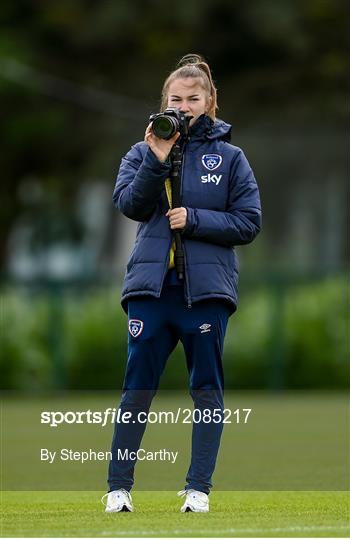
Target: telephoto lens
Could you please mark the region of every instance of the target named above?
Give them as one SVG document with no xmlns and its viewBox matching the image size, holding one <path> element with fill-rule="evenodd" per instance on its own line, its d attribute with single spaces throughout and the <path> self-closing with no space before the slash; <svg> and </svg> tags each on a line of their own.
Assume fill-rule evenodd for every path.
<svg viewBox="0 0 350 540">
<path fill-rule="evenodd" d="M 172 138 L 179 130 L 179 125 L 177 119 L 173 117 L 166 115 L 162 114 L 153 120 L 152 127 L 153 131 L 157 138 L 168 140 Z"/>
<path fill-rule="evenodd" d="M 158 138 L 168 140 L 172 138 L 178 131 L 182 137 L 186 137 L 188 134 L 190 120 L 194 118 L 181 112 L 176 108 L 169 107 L 162 112 L 150 115 L 149 119 L 152 124 L 152 131 Z"/>
</svg>

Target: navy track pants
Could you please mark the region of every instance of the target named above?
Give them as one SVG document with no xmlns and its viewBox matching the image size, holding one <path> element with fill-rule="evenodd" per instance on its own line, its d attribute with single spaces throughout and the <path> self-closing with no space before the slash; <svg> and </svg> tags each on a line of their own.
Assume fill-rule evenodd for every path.
<svg viewBox="0 0 350 540">
<path fill-rule="evenodd" d="M 196 409 L 224 409 L 223 394 L 224 380 L 222 363 L 223 345 L 227 322 L 231 312 L 229 305 L 219 299 L 212 299 L 194 303 L 190 309 L 185 303 L 182 286 L 165 284 L 160 297 L 140 296 L 130 299 L 128 304 L 129 326 L 128 358 L 120 408 L 122 412 L 132 412 L 132 418 L 136 419 L 139 412 L 148 413 L 153 398 L 158 388 L 160 378 L 169 356 L 179 341 L 183 343 L 189 375 L 190 393 Z M 187 483 L 184 489 L 195 489 L 208 494 L 212 485 L 211 478 L 215 467 L 223 425 L 222 422 L 215 423 L 193 422 L 192 435 L 192 449 L 191 462 L 186 479 Z M 112 445 L 112 459 L 109 465 L 108 482 L 110 491 L 120 489 L 131 490 L 134 482 L 135 459 L 117 459 L 127 448 L 129 452 L 136 452 L 139 448 L 147 424 L 136 420 L 135 423 L 116 423 Z"/>
</svg>

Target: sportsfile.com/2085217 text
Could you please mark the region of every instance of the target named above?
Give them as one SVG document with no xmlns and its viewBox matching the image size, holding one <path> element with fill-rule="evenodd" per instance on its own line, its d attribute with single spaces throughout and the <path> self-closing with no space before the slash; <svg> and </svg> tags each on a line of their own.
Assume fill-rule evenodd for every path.
<svg viewBox="0 0 350 540">
<path fill-rule="evenodd" d="M 53 428 L 63 424 L 98 424 L 102 427 L 116 423 L 122 423 L 129 424 L 133 423 L 168 424 L 210 423 L 237 424 L 247 424 L 249 418 L 252 412 L 251 408 L 224 409 L 218 408 L 195 408 L 194 409 L 177 407 L 174 411 L 146 411 L 142 410 L 134 412 L 115 408 L 108 408 L 102 411 L 93 411 L 89 409 L 84 411 L 41 411 L 41 424 L 46 424 Z"/>
</svg>

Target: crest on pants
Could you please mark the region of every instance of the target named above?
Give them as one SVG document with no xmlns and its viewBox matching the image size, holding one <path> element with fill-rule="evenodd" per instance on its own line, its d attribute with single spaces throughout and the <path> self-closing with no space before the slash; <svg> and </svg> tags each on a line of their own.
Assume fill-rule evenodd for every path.
<svg viewBox="0 0 350 540">
<path fill-rule="evenodd" d="M 128 325 L 128 329 L 131 336 L 135 338 L 139 336 L 142 333 L 144 325 L 143 321 L 135 319 L 130 319 Z"/>
</svg>

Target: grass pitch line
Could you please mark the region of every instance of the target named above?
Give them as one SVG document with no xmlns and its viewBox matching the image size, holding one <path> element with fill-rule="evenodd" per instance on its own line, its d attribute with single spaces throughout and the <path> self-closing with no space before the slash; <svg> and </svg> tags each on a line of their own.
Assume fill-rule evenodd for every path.
<svg viewBox="0 0 350 540">
<path fill-rule="evenodd" d="M 162 534 L 166 535 L 173 534 L 182 534 L 184 531 L 189 534 L 197 533 L 202 534 L 214 535 L 215 533 L 219 534 L 232 533 L 238 534 L 239 533 L 276 533 L 281 532 L 285 533 L 294 532 L 306 532 L 321 531 L 325 530 L 329 531 L 336 530 L 350 530 L 350 525 L 323 525 L 318 526 L 303 526 L 285 527 L 263 528 L 239 528 L 217 529 L 213 530 L 205 529 L 189 529 L 186 527 L 185 529 L 163 530 L 156 530 L 138 531 L 127 530 L 111 532 L 112 531 L 104 531 L 99 534 L 102 536 L 132 536 L 137 535 L 141 536 L 152 535 L 158 535 Z"/>
</svg>

